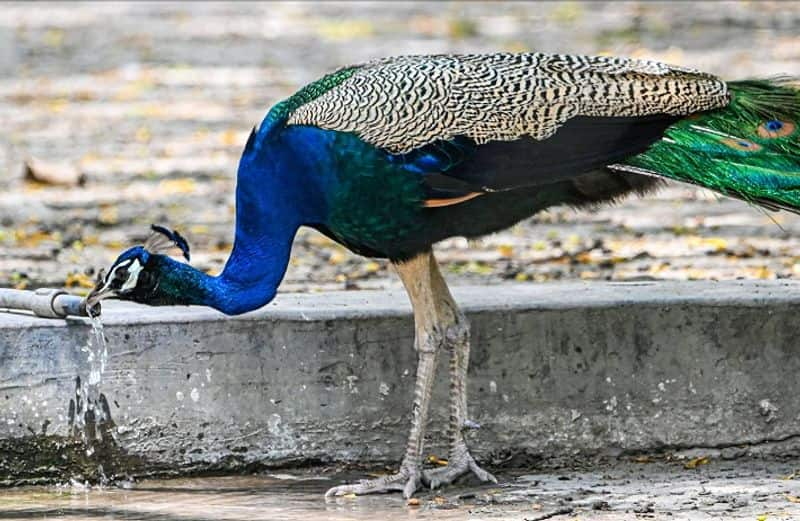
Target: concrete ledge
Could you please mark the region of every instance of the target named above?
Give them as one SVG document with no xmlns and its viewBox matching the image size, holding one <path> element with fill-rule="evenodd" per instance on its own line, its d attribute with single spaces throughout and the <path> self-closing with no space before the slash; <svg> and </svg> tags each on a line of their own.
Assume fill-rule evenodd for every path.
<svg viewBox="0 0 800 521">
<path fill-rule="evenodd" d="M 91 477 L 152 473 L 228 470 L 311 461 L 397 461 L 405 444 L 415 366 L 411 312 L 404 293 L 363 291 L 305 295 L 282 294 L 263 310 L 232 319 L 210 310 L 195 308 L 150 308 L 123 303 L 104 303 L 104 322 L 110 353 L 100 383 L 87 393 L 86 384 L 91 368 L 85 347 L 89 328 L 83 320 L 58 321 L 0 312 L 0 480 L 6 484 L 64 478 L 71 473 Z M 544 460 L 697 447 L 731 450 L 733 455 L 765 447 L 783 447 L 800 437 L 799 283 L 781 282 L 711 282 L 519 284 L 453 289 L 473 324 L 473 350 L 470 381 L 471 413 L 484 428 L 469 435 L 478 457 L 496 463 L 520 456 Z M 431 451 L 442 453 L 446 413 L 446 373 L 442 367 L 430 433 Z"/>
</svg>

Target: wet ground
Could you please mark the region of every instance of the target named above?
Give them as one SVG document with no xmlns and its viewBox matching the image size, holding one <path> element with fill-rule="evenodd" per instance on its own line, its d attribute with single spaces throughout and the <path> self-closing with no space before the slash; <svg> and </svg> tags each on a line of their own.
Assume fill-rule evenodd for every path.
<svg viewBox="0 0 800 521">
<path fill-rule="evenodd" d="M 153 221 L 176 227 L 190 239 L 196 266 L 217 273 L 229 252 L 233 227 L 233 192 L 237 159 L 250 128 L 262 118 L 269 106 L 304 84 L 343 64 L 399 53 L 471 52 L 505 50 L 619 54 L 663 60 L 735 78 L 798 72 L 800 11 L 799 2 L 749 2 L 377 3 L 98 3 L 3 4 L 0 13 L 0 155 L 0 287 L 66 286 L 77 292 L 87 291 L 93 269 L 108 265 L 121 249 L 142 240 Z M 502 233 L 472 243 L 456 238 L 437 247 L 452 283 L 495 283 L 508 280 L 537 282 L 558 279 L 712 279 L 792 277 L 800 271 L 799 217 L 783 214 L 768 215 L 737 201 L 719 200 L 708 192 L 674 185 L 658 195 L 591 212 L 556 208 Z M 311 230 L 301 231 L 282 291 L 397 286 L 385 262 L 359 258 Z M 74 174 L 82 183 L 64 187 L 26 178 L 23 165 L 34 157 L 34 171 Z"/>
<path fill-rule="evenodd" d="M 733 519 L 762 520 L 800 519 L 800 483 L 796 465 L 758 461 L 718 461 L 697 459 L 695 468 L 687 468 L 691 463 L 629 463 L 590 472 L 565 471 L 543 474 L 501 475 L 501 485 L 477 486 L 464 483 L 438 491 L 418 494 L 416 504 L 411 504 L 396 494 L 375 496 L 347 497 L 325 500 L 322 495 L 327 488 L 353 476 L 317 471 L 282 473 L 242 477 L 201 478 L 137 482 L 118 488 L 86 489 L 77 484 L 55 487 L 35 487 L 0 491 L 0 519 L 15 520 L 50 518 L 73 520 L 108 519 L 154 521 L 198 520 L 267 521 L 323 519 L 333 521 L 382 519 L 386 521 L 424 519 L 535 521 L 547 519 L 576 520 L 686 520 Z"/>
</svg>

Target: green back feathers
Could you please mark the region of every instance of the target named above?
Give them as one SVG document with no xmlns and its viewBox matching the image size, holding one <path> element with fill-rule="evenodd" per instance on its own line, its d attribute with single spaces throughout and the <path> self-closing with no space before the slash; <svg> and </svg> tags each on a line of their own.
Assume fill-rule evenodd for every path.
<svg viewBox="0 0 800 521">
<path fill-rule="evenodd" d="M 263 130 L 267 130 L 273 127 L 278 123 L 284 121 L 297 109 L 307 103 L 311 102 L 351 77 L 361 66 L 356 65 L 342 68 L 335 71 L 303 87 L 290 97 L 276 104 L 269 112 L 262 123 L 259 133 Z"/>
<path fill-rule="evenodd" d="M 632 158 L 621 165 L 612 165 L 614 169 L 659 175 L 701 186 L 771 208 L 783 208 L 800 213 L 800 91 L 785 80 L 729 82 L 731 101 L 727 107 L 691 116 L 670 127 L 662 140 L 653 145 L 648 151 Z"/>
</svg>

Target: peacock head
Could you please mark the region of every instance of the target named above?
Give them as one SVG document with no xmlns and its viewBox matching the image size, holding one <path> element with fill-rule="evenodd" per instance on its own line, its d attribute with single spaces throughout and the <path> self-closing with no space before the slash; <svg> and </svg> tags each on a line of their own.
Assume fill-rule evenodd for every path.
<svg viewBox="0 0 800 521">
<path fill-rule="evenodd" d="M 116 259 L 107 272 L 103 270 L 98 274 L 97 284 L 86 298 L 86 308 L 99 314 L 97 303 L 104 299 L 113 298 L 151 304 L 157 304 L 165 300 L 161 286 L 167 267 L 174 263 L 164 253 L 168 250 L 175 247 L 179 248 L 188 262 L 190 258 L 188 242 L 176 231 L 171 231 L 161 226 L 152 225 L 150 235 L 143 245 L 133 247 L 125 251 Z"/>
</svg>

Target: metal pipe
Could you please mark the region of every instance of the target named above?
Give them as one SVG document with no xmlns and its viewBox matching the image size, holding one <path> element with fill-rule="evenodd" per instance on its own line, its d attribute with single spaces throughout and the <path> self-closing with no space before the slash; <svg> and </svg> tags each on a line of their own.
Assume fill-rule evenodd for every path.
<svg viewBox="0 0 800 521">
<path fill-rule="evenodd" d="M 32 311 L 36 316 L 47 318 L 64 318 L 68 316 L 80 316 L 87 317 L 91 315 L 86 307 L 85 298 L 69 294 L 62 290 L 47 288 L 42 288 L 32 291 L 0 288 L 0 308 L 16 309 Z M 99 303 L 91 310 L 94 315 L 100 314 Z"/>
</svg>

